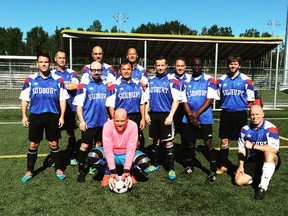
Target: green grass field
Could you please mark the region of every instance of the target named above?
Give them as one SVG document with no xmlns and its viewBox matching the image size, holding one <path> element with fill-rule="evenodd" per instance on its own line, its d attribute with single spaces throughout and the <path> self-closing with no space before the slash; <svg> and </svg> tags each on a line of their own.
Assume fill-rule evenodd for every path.
<svg viewBox="0 0 288 216">
<path fill-rule="evenodd" d="M 278 126 L 280 136 L 287 140 L 281 140 L 281 147 L 280 152 L 282 160 L 281 166 L 272 179 L 265 199 L 261 201 L 254 200 L 254 189 L 250 186 L 239 188 L 233 184 L 232 177 L 227 174 L 217 176 L 217 180 L 211 184 L 205 182 L 209 165 L 201 151 L 202 142 L 198 141 L 199 147 L 197 158 L 200 163 L 193 175 L 182 175 L 183 167 L 176 161 L 177 180 L 173 181 L 168 180 L 166 171 L 161 167 L 160 171 L 150 174 L 148 181 L 135 184 L 130 192 L 123 194 L 115 194 L 100 186 L 101 181 L 95 179 L 90 175 L 86 175 L 86 182 L 81 184 L 76 182 L 77 172 L 77 167 L 67 166 L 65 172 L 67 178 L 63 181 L 58 180 L 54 174 L 54 167 L 42 167 L 46 156 L 39 157 L 36 164 L 39 173 L 27 183 L 22 183 L 21 179 L 26 170 L 26 153 L 28 149 L 27 130 L 19 124 L 0 124 L 1 139 L 0 144 L 0 175 L 1 179 L 0 190 L 0 215 L 124 215 L 128 216 L 133 215 L 231 215 L 288 215 L 288 205 L 286 200 L 288 189 L 286 183 L 288 176 L 288 165 L 287 161 L 288 151 L 287 110 L 280 111 L 266 111 L 266 117 L 271 118 L 271 122 Z M 0 122 L 21 122 L 20 110 L 0 110 Z M 214 146 L 219 147 L 218 128 L 219 123 L 216 119 L 214 129 Z M 39 149 L 39 154 L 48 154 L 49 150 L 47 143 L 43 141 Z M 231 150 L 229 157 L 233 164 L 237 165 L 236 150 Z M 67 137 L 64 133 L 60 143 L 61 150 L 65 150 Z M 177 149 L 180 148 L 178 135 L 175 140 Z M 150 145 L 150 141 L 146 138 L 146 146 Z M 215 111 L 214 116 L 218 118 L 219 114 Z M 236 147 L 236 142 L 232 142 L 232 147 Z M 81 137 L 77 129 L 77 138 Z M 147 128 L 145 134 L 147 135 Z"/>
</svg>

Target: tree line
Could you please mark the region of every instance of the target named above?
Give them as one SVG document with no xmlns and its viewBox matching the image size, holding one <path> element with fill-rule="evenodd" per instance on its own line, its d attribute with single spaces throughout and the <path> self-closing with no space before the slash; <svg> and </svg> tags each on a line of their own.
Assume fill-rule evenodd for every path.
<svg viewBox="0 0 288 216">
<path fill-rule="evenodd" d="M 0 55 L 23 55 L 32 56 L 36 55 L 40 51 L 44 50 L 52 55 L 61 47 L 61 41 L 60 34 L 63 29 L 70 29 L 70 27 L 60 28 L 61 29 L 56 28 L 54 33 L 50 35 L 41 27 L 37 26 L 32 28 L 31 30 L 26 33 L 26 37 L 24 37 L 23 33 L 20 28 L 6 28 L 0 27 Z M 139 27 L 131 29 L 131 33 L 163 34 L 184 35 L 199 35 L 222 36 L 227 36 L 234 37 L 234 35 L 231 27 L 219 27 L 216 25 L 211 26 L 210 28 L 204 27 L 202 28 L 201 32 L 191 29 L 185 25 L 176 20 L 177 21 L 168 21 L 163 24 L 156 23 L 152 23 L 142 24 Z M 99 20 L 95 20 L 86 30 L 82 28 L 77 28 L 77 30 L 85 31 L 106 32 L 119 32 L 118 26 L 113 26 L 110 30 L 104 29 L 103 31 L 101 22 Z M 261 33 L 254 28 L 245 30 L 245 32 L 240 34 L 239 37 L 272 37 L 268 32 Z"/>
</svg>

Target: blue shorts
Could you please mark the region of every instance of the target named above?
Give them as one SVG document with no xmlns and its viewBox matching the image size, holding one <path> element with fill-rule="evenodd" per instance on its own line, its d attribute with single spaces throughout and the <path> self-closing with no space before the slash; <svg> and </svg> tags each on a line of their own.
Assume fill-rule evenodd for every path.
<svg viewBox="0 0 288 216">
<path fill-rule="evenodd" d="M 116 165 L 120 165 L 124 166 L 125 160 L 126 158 L 126 154 L 114 154 L 114 160 Z M 140 155 L 145 154 L 142 151 L 138 150 L 136 150 L 135 155 L 133 159 L 133 162 L 136 160 L 134 159 Z M 104 158 L 106 159 L 104 152 L 104 148 L 102 147 L 97 147 L 96 149 L 100 150 L 103 154 Z"/>
</svg>

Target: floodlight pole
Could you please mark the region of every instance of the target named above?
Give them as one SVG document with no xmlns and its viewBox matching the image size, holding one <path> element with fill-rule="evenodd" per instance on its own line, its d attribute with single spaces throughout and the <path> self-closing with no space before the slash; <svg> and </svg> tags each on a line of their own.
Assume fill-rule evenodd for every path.
<svg viewBox="0 0 288 216">
<path fill-rule="evenodd" d="M 272 62 L 273 58 L 273 50 L 271 50 L 270 55 L 270 62 L 269 77 L 268 87 L 269 91 L 271 89 L 272 75 L 272 70 L 273 60 Z M 267 24 L 267 25 L 272 26 L 272 35 L 271 35 L 273 38 L 274 34 L 274 30 L 276 26 L 280 26 L 281 25 L 279 20 L 277 20 L 271 19 L 273 20 L 269 20 Z M 276 81 L 277 83 L 277 80 Z"/>
<path fill-rule="evenodd" d="M 113 18 L 117 21 L 115 22 L 118 22 L 120 27 L 119 30 L 120 33 L 122 33 L 122 24 L 126 22 L 129 18 L 128 14 L 126 13 L 119 12 L 115 14 L 114 14 Z"/>
<path fill-rule="evenodd" d="M 283 81 L 280 87 L 279 88 L 280 91 L 283 91 L 288 89 L 287 76 L 288 78 L 288 43 L 287 45 L 288 41 L 288 5 L 287 7 L 286 24 L 285 41 L 285 47 L 284 51 L 285 49 L 284 56 L 284 67 L 282 81 Z"/>
</svg>

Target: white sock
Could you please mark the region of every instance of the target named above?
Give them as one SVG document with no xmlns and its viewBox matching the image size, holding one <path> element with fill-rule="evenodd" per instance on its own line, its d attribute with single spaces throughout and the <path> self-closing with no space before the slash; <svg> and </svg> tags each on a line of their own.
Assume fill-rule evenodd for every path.
<svg viewBox="0 0 288 216">
<path fill-rule="evenodd" d="M 269 183 L 275 171 L 275 165 L 274 163 L 270 163 L 264 162 L 262 169 L 262 172 L 261 181 L 259 185 L 259 187 L 263 188 L 266 191 L 268 188 Z"/>
</svg>

